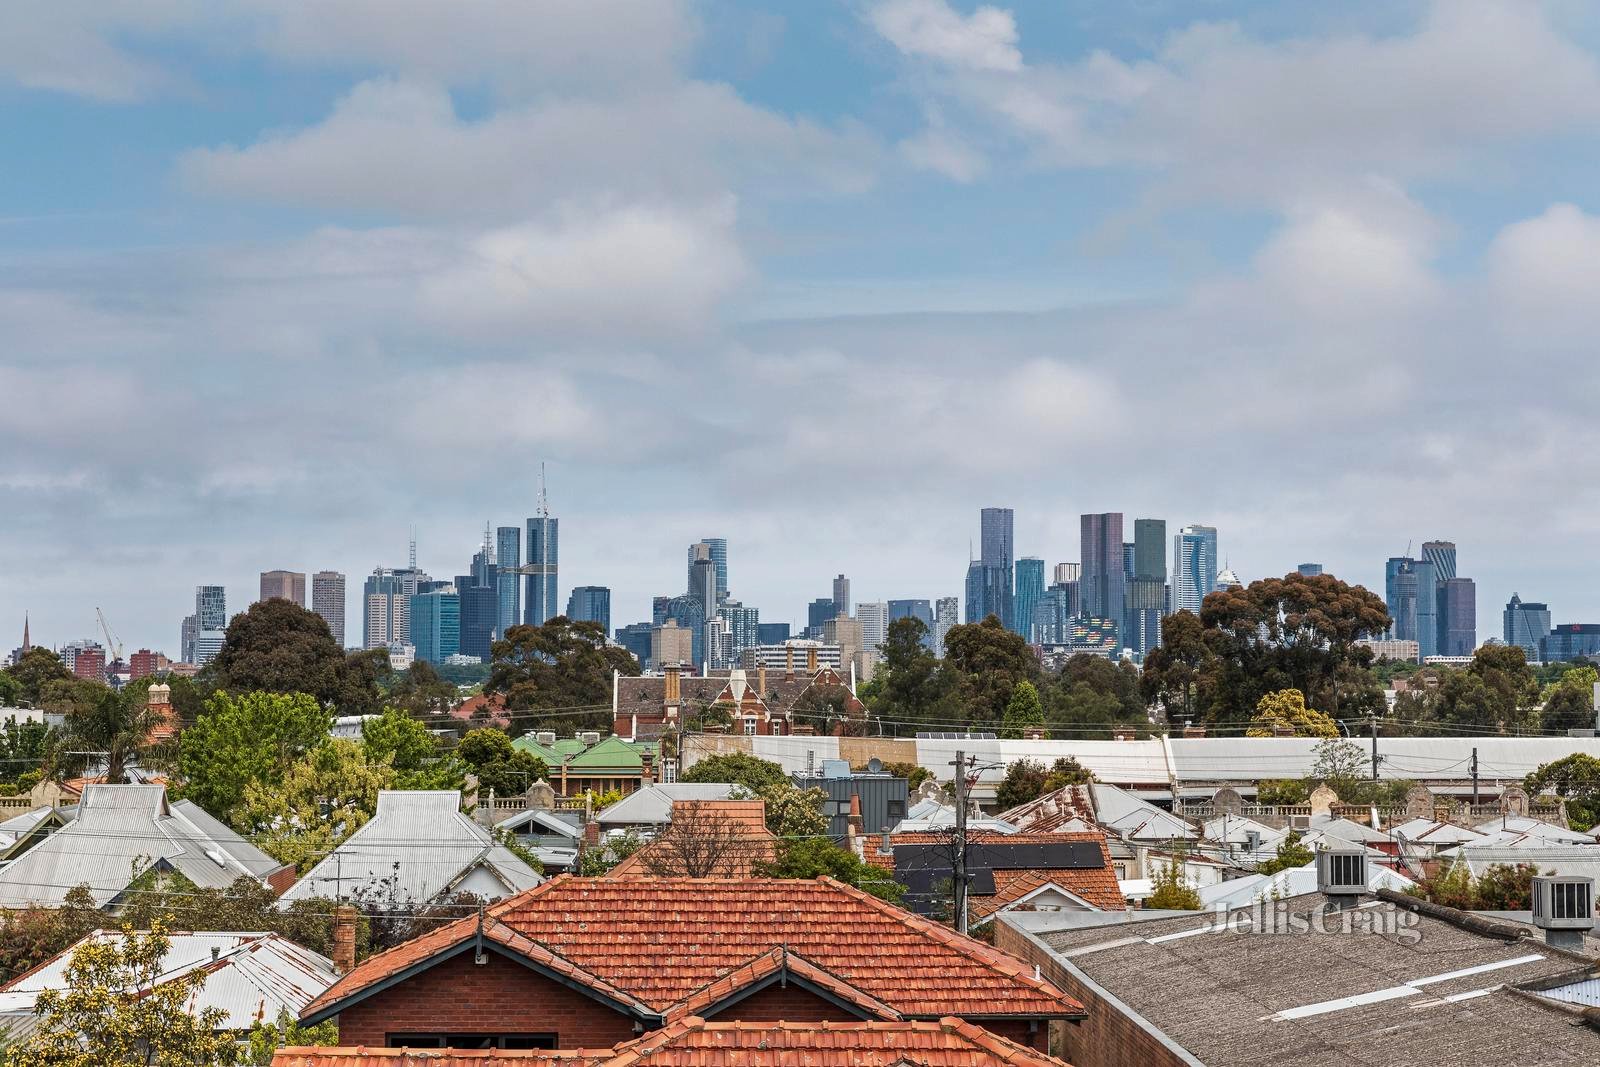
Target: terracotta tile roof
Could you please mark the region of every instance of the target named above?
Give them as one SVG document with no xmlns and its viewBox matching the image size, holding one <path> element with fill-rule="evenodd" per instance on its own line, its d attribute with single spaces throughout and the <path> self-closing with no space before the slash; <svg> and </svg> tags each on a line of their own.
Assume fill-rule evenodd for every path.
<svg viewBox="0 0 1600 1067">
<path fill-rule="evenodd" d="M 1027 831 L 1048 832 L 1058 830 L 1064 825 L 1076 819 L 1095 824 L 1097 820 L 1090 787 L 1086 785 L 1073 785 L 1063 787 L 1000 813 L 1000 818 Z"/>
<path fill-rule="evenodd" d="M 1079 1016 L 1083 1007 L 1016 958 L 834 880 L 718 879 L 581 879 L 565 875 L 488 908 L 484 925 L 501 924 L 660 1014 L 765 952 L 780 947 L 905 1016 L 1016 1016 L 1033 1018 Z M 345 1000 L 475 936 L 476 917 L 469 917 L 365 960 L 309 1006 L 302 1018 L 327 1017 Z"/>
<path fill-rule="evenodd" d="M 983 919 L 1030 892 L 1048 883 L 1054 883 L 1102 910 L 1124 910 L 1126 903 L 1113 868 L 1106 835 L 1098 831 L 1077 831 L 1062 833 L 1027 833 L 1006 834 L 995 831 L 973 831 L 967 836 L 970 843 L 1020 844 L 1055 844 L 1089 842 L 1097 844 L 1102 852 L 1102 866 L 1097 868 L 994 870 L 996 893 L 992 895 L 971 895 L 969 899 L 970 917 Z M 917 831 L 892 835 L 892 844 L 940 844 L 950 840 L 949 834 Z M 868 863 L 892 871 L 894 867 L 893 852 L 881 853 L 869 845 L 866 858 Z"/>
<path fill-rule="evenodd" d="M 898 1020 L 902 1016 L 892 1008 L 802 957 L 780 946 L 725 974 L 663 1012 L 667 1018 L 677 1018 L 704 1014 L 707 1008 L 767 977 L 782 972 L 795 977 L 857 1007 L 867 1014 L 881 1020 Z"/>
<path fill-rule="evenodd" d="M 368 1049 L 364 1048 L 285 1048 L 276 1053 L 272 1067 L 531 1067 L 537 1063 L 575 1067 L 907 1067 L 1066 1067 L 1063 1062 L 953 1017 L 922 1021 L 857 1022 L 713 1022 L 692 1016 L 611 1050 L 499 1051 Z"/>
<path fill-rule="evenodd" d="M 777 839 L 766 827 L 765 802 L 761 800 L 675 800 L 672 804 L 672 821 L 663 835 L 610 870 L 606 876 L 612 878 L 641 878 L 656 875 L 651 862 L 658 857 L 667 874 L 683 873 L 723 878 L 749 878 L 755 875 L 757 865 L 775 860 L 777 856 Z M 736 839 L 724 840 L 719 856 L 715 845 L 708 846 L 702 869 L 684 871 L 682 856 L 675 852 L 674 833 L 694 833 L 691 827 L 696 819 L 704 819 L 707 834 L 736 835 Z"/>
</svg>

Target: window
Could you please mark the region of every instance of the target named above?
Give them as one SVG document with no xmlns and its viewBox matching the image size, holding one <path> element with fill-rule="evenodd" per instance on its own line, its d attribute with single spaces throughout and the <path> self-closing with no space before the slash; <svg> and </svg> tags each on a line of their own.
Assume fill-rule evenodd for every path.
<svg viewBox="0 0 1600 1067">
<path fill-rule="evenodd" d="M 895 820 L 905 819 L 906 814 L 906 802 L 902 800 L 889 800 L 887 803 L 887 818 Z"/>
<path fill-rule="evenodd" d="M 677 769 L 676 762 L 672 760 L 666 760 L 661 764 L 662 780 L 665 783 L 673 783 L 677 781 Z"/>
<path fill-rule="evenodd" d="M 744 722 L 744 731 L 746 735 L 755 735 L 757 730 L 757 720 L 754 718 L 747 718 Z"/>
<path fill-rule="evenodd" d="M 553 1033 L 525 1034 L 443 1033 L 391 1033 L 386 1035 L 386 1043 L 391 1047 L 475 1049 L 554 1049 L 558 1047 L 558 1035 Z"/>
</svg>

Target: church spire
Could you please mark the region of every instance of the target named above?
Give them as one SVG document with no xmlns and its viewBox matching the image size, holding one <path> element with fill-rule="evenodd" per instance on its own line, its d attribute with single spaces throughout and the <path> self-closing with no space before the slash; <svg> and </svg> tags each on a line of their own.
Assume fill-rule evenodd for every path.
<svg viewBox="0 0 1600 1067">
<path fill-rule="evenodd" d="M 22 650 L 25 652 L 31 648 L 30 629 L 28 614 L 25 611 L 24 635 L 23 633 Z"/>
</svg>

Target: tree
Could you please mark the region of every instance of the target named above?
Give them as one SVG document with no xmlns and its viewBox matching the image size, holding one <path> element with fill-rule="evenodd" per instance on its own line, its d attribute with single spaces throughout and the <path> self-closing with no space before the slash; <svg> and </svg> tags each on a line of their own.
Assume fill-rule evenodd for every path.
<svg viewBox="0 0 1600 1067">
<path fill-rule="evenodd" d="M 549 723 L 551 728 L 585 729 L 610 726 L 610 706 L 613 671 L 632 676 L 640 673 L 637 660 L 627 651 L 607 643 L 607 636 L 601 624 L 558 616 L 539 626 L 514 625 L 491 648 L 492 662 L 484 692 L 501 696 L 508 710 L 576 709 Z"/>
<path fill-rule="evenodd" d="M 836 727 L 846 736 L 861 736 L 864 732 L 866 723 L 863 714 L 850 712 L 853 695 L 848 687 L 842 684 L 834 685 L 812 684 L 791 707 L 796 722 L 812 726 L 819 735 L 833 733 Z"/>
<path fill-rule="evenodd" d="M 1055 760 L 1045 778 L 1041 795 L 1052 792 L 1068 786 L 1090 784 L 1096 780 L 1094 774 L 1085 767 L 1074 757 L 1061 757 Z"/>
<path fill-rule="evenodd" d="M 493 727 L 485 727 L 469 731 L 458 744 L 454 753 L 477 777 L 480 790 L 491 790 L 498 796 L 514 796 L 524 794 L 534 782 L 548 778 L 550 771 L 545 761 L 529 752 L 516 748 L 505 732 Z"/>
<path fill-rule="evenodd" d="M 179 736 L 178 765 L 183 781 L 182 794 L 216 816 L 230 821 L 249 784 L 256 783 L 269 787 L 278 784 L 296 761 L 328 739 L 332 719 L 311 695 L 256 692 L 235 697 L 219 690 L 206 704 L 206 711 Z"/>
<path fill-rule="evenodd" d="M 866 701 L 873 715 L 898 724 L 921 724 L 955 716 L 958 710 L 952 706 L 950 677 L 940 670 L 939 660 L 926 644 L 927 626 L 915 617 L 905 617 L 889 623 L 881 650 L 882 661 L 874 678 L 875 693 Z"/>
<path fill-rule="evenodd" d="M 1045 719 L 1037 688 L 1030 681 L 1019 681 L 1015 687 L 1003 715 L 1001 735 L 1007 738 L 1022 738 L 1032 728 L 1043 730 Z"/>
<path fill-rule="evenodd" d="M 1170 720 L 1175 714 L 1185 720 L 1195 718 L 1204 706 L 1197 696 L 1205 679 L 1215 673 L 1218 658 L 1206 641 L 1206 630 L 1199 617 L 1186 609 L 1163 617 L 1161 624 L 1162 644 L 1146 654 L 1140 687 L 1147 704 L 1162 704 Z"/>
<path fill-rule="evenodd" d="M 1455 672 L 1446 678 L 1441 690 L 1438 712 L 1440 721 L 1452 725 L 1505 730 L 1518 730 L 1531 726 L 1539 695 L 1537 676 L 1527 664 L 1523 648 L 1513 645 L 1483 645 L 1475 652 L 1472 662 L 1464 672 Z"/>
<path fill-rule="evenodd" d="M 802 790 L 785 781 L 768 787 L 762 794 L 766 808 L 766 824 L 770 832 L 779 837 L 788 839 L 828 834 L 829 820 L 823 809 L 828 794 L 819 787 Z"/>
<path fill-rule="evenodd" d="M 420 770 L 433 759 L 437 746 L 436 739 L 424 724 L 398 708 L 389 707 L 378 717 L 365 720 L 362 724 L 362 742 L 370 762 L 386 762 L 397 771 L 411 772 Z"/>
<path fill-rule="evenodd" d="M 17 701 L 22 699 L 22 685 L 6 669 L 0 669 L 0 706 L 12 707 L 17 706 Z"/>
<path fill-rule="evenodd" d="M 1275 857 L 1257 865 L 1257 873 L 1269 875 L 1285 870 L 1302 868 L 1313 861 L 1315 857 L 1311 850 L 1303 845 L 1301 836 L 1298 832 L 1290 831 L 1277 847 Z"/>
<path fill-rule="evenodd" d="M 1370 762 L 1359 746 L 1348 740 L 1330 738 L 1319 743 L 1313 751 L 1314 760 L 1311 778 L 1325 782 L 1345 803 L 1358 803 L 1360 787 L 1364 785 L 1363 779 L 1370 770 Z"/>
<path fill-rule="evenodd" d="M 170 943 L 160 925 L 145 934 L 126 927 L 120 937 L 104 937 L 83 943 L 73 953 L 65 971 L 65 988 L 41 991 L 35 1009 L 39 1019 L 31 1036 L 9 1052 L 10 1067 L 194 1067 L 235 1063 L 237 1052 L 234 1036 L 220 1029 L 228 1014 L 215 1006 L 191 1011 L 189 1003 L 209 977 L 203 967 L 159 982 Z"/>
<path fill-rule="evenodd" d="M 1173 855 L 1165 866 L 1157 870 L 1153 879 L 1152 893 L 1144 902 L 1145 908 L 1164 910 L 1198 910 L 1202 906 L 1198 891 L 1183 878 L 1179 855 Z"/>
<path fill-rule="evenodd" d="M 280 901 L 275 890 L 246 875 L 225 888 L 200 887 L 176 878 L 165 887 L 131 895 L 122 912 L 122 920 L 145 930 L 158 924 L 190 930 L 247 931 L 274 932 L 325 956 L 333 955 L 335 901 L 325 898 L 303 898 L 287 904 Z M 357 956 L 364 956 L 369 946 L 369 930 L 364 922 L 357 922 Z M 83 891 L 91 930 L 104 922 L 104 914 L 93 911 L 93 903 L 87 892 Z"/>
<path fill-rule="evenodd" d="M 1549 791 L 1566 800 L 1569 824 L 1576 830 L 1586 830 L 1600 822 L 1600 760 L 1585 753 L 1576 753 L 1541 766 L 1524 779 L 1524 787 L 1531 796 Z"/>
<path fill-rule="evenodd" d="M 311 1027 L 304 1027 L 285 1010 L 280 1009 L 279 1015 L 274 1023 L 258 1022 L 253 1025 L 247 1036 L 242 1062 L 253 1067 L 271 1067 L 276 1050 L 286 1047 L 305 1047 L 330 1046 L 338 1044 L 338 1025 L 336 1020 L 330 1019 Z"/>
<path fill-rule="evenodd" d="M 4 672 L 17 686 L 17 698 L 24 700 L 34 706 L 39 706 L 43 701 L 48 684 L 57 681 L 70 681 L 75 677 L 55 653 L 47 648 L 33 646 L 26 651 L 18 662 Z"/>
<path fill-rule="evenodd" d="M 618 834 L 608 834 L 595 846 L 584 847 L 579 853 L 576 874 L 582 877 L 600 877 L 643 847 L 645 843 L 633 829 Z"/>
<path fill-rule="evenodd" d="M 49 908 L 37 905 L 0 911 L 0 983 L 8 983 L 23 973 L 51 959 L 102 925 L 104 918 L 87 887 L 77 887 L 68 892 L 61 907 Z"/>
<path fill-rule="evenodd" d="M 828 837 L 811 837 L 803 840 L 783 842 L 775 860 L 758 864 L 755 870 L 759 877 L 807 879 L 829 876 L 887 901 L 898 903 L 905 893 L 905 888 L 892 878 L 888 872 L 863 861 L 854 853 L 835 845 Z"/>
<path fill-rule="evenodd" d="M 102 765 L 106 783 L 125 783 L 128 764 L 139 762 L 149 765 L 165 761 L 154 750 L 151 733 L 164 722 L 148 705 L 140 693 L 120 693 L 97 685 L 98 698 L 87 706 L 77 705 L 67 712 L 51 760 L 52 773 L 60 779 L 84 772 L 92 764 Z"/>
<path fill-rule="evenodd" d="M 1422 878 L 1408 893 L 1435 903 L 1465 911 L 1527 911 L 1532 907 L 1532 879 L 1538 872 L 1537 866 L 1529 864 L 1492 864 L 1477 878 L 1473 877 L 1466 863 L 1459 861 L 1448 865 L 1433 875 Z"/>
<path fill-rule="evenodd" d="M 996 804 L 1002 812 L 1043 795 L 1048 773 L 1043 763 L 1029 759 L 1015 760 L 1007 766 L 1003 779 L 996 792 Z"/>
<path fill-rule="evenodd" d="M 387 762 L 369 762 L 364 747 L 352 740 L 333 739 L 311 751 L 290 767 L 281 780 L 269 784 L 258 780 L 248 783 L 232 822 L 242 832 L 253 834 L 258 846 L 281 862 L 294 864 L 302 873 L 365 824 L 376 812 L 378 792 L 395 784 L 395 772 Z"/>
<path fill-rule="evenodd" d="M 1305 779 L 1284 779 L 1282 780 L 1262 780 L 1258 785 L 1257 795 L 1258 803 L 1267 806 L 1296 806 L 1306 804 L 1309 798 L 1310 787 Z"/>
<path fill-rule="evenodd" d="M 1264 695 L 1258 702 L 1255 715 L 1247 732 L 1247 737 L 1275 737 L 1278 727 L 1287 727 L 1293 732 L 1293 736 L 1335 738 L 1340 736 L 1340 730 L 1331 718 L 1306 706 L 1304 695 L 1297 689 L 1285 689 Z"/>
<path fill-rule="evenodd" d="M 730 876 L 762 841 L 751 840 L 743 824 L 725 815 L 713 804 L 691 801 L 674 805 L 672 821 L 668 828 L 641 856 L 643 863 L 654 876 L 698 878 Z"/>
<path fill-rule="evenodd" d="M 949 671 L 970 725 L 974 727 L 993 727 L 999 724 L 1019 681 L 1037 682 L 1040 673 L 1037 658 L 1025 640 L 1005 627 L 997 616 L 991 614 L 980 623 L 954 626 L 946 634 L 944 670 Z"/>
<path fill-rule="evenodd" d="M 447 716 L 459 701 L 459 692 L 454 684 L 443 679 L 432 664 L 424 660 L 417 660 L 400 676 L 399 680 L 389 691 L 386 698 L 389 704 L 419 716 Z"/>
<path fill-rule="evenodd" d="M 1593 690 L 1584 690 L 1564 683 L 1555 687 L 1541 712 L 1541 724 L 1546 731 L 1565 731 L 1585 727 L 1592 728 L 1595 723 L 1595 713 L 1591 694 Z"/>
<path fill-rule="evenodd" d="M 229 622 L 222 648 L 208 668 L 216 686 L 236 694 L 258 691 L 273 693 L 309 693 L 320 705 L 338 706 L 341 714 L 365 714 L 377 705 L 378 693 L 374 683 L 367 692 L 351 691 L 346 684 L 350 664 L 322 617 L 282 597 L 255 602 Z"/>
<path fill-rule="evenodd" d="M 742 753 L 724 753 L 700 759 L 680 778 L 683 782 L 706 783 L 728 783 L 741 786 L 753 795 L 763 797 L 772 786 L 789 783 L 790 779 L 779 764 Z"/>
</svg>

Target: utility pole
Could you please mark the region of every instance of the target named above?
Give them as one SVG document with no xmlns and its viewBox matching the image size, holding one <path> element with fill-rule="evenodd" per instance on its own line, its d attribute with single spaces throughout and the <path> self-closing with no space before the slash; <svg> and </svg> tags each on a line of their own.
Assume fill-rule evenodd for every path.
<svg viewBox="0 0 1600 1067">
<path fill-rule="evenodd" d="M 965 935 L 967 931 L 967 884 L 966 873 L 967 811 L 966 764 L 964 751 L 956 750 L 955 757 L 956 776 L 954 784 L 955 802 L 955 836 L 953 866 L 953 924 L 958 933 Z"/>
<path fill-rule="evenodd" d="M 1473 747 L 1471 755 L 1470 768 L 1470 772 L 1473 786 L 1472 799 L 1472 804 L 1475 806 L 1479 804 L 1479 775 L 1478 752 L 1477 747 Z"/>
<path fill-rule="evenodd" d="M 1380 760 L 1378 752 L 1378 737 L 1376 713 L 1369 713 L 1372 752 L 1371 759 L 1371 780 L 1378 781 L 1378 767 Z"/>
</svg>

